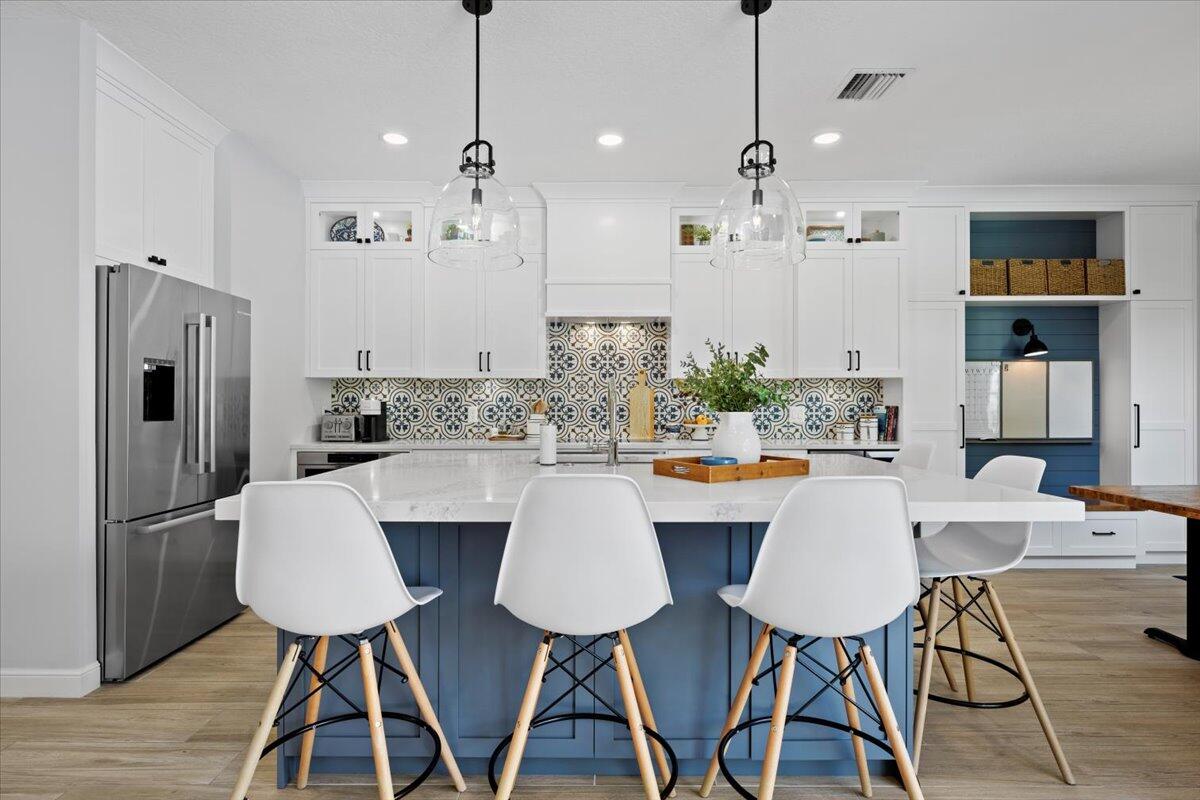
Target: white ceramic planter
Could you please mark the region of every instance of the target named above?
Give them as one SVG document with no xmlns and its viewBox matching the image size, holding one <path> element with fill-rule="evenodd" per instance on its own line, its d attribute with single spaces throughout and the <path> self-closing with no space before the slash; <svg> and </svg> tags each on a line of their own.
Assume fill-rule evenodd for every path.
<svg viewBox="0 0 1200 800">
<path fill-rule="evenodd" d="M 758 463 L 761 455 L 761 440 L 753 422 L 752 412 L 721 412 L 718 428 L 712 440 L 712 454 L 716 456 L 737 458 L 739 464 Z"/>
</svg>

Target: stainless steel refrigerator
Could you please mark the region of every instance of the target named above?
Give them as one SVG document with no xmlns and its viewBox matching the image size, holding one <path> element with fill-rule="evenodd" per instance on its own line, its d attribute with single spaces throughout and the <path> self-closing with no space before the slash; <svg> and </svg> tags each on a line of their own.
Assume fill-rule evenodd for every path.
<svg viewBox="0 0 1200 800">
<path fill-rule="evenodd" d="M 237 493 L 249 479 L 250 303 L 246 300 L 133 265 L 98 266 L 98 420 L 98 641 L 103 680 L 122 681 L 240 613 L 234 586 L 237 525 L 214 520 L 214 500 Z"/>
</svg>

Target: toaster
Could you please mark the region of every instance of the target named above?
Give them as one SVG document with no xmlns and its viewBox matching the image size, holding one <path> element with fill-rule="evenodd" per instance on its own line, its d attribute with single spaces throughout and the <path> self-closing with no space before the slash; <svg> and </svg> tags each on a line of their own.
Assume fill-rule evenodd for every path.
<svg viewBox="0 0 1200 800">
<path fill-rule="evenodd" d="M 357 414 L 340 414 L 326 413 L 321 417 L 320 440 L 328 442 L 344 442 L 361 440 L 361 417 Z"/>
</svg>

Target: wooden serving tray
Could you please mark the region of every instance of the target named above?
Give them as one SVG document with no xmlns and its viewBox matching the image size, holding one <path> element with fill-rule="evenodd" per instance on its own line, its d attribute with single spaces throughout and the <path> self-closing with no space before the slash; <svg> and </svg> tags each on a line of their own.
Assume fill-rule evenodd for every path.
<svg viewBox="0 0 1200 800">
<path fill-rule="evenodd" d="M 523 441 L 527 438 L 527 434 L 521 433 L 523 434 L 499 434 L 495 436 L 487 436 L 485 440 L 492 442 L 510 442 Z"/>
<path fill-rule="evenodd" d="M 783 477 L 803 476 L 809 474 L 809 459 L 764 455 L 757 464 L 740 464 L 713 466 L 700 464 L 700 457 L 683 457 L 654 459 L 653 464 L 653 474 L 662 476 L 711 483 Z"/>
</svg>

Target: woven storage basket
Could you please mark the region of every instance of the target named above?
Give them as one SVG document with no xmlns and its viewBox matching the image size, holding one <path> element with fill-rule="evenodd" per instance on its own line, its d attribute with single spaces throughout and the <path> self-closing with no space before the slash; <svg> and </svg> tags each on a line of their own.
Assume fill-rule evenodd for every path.
<svg viewBox="0 0 1200 800">
<path fill-rule="evenodd" d="M 1047 276 L 1049 295 L 1086 295 L 1085 259 L 1047 259 Z"/>
<path fill-rule="evenodd" d="M 1047 295 L 1047 275 L 1045 259 L 1008 259 L 1009 285 L 1009 295 Z"/>
<path fill-rule="evenodd" d="M 1123 259 L 1086 259 L 1086 275 L 1087 295 L 1125 295 L 1125 263 Z"/>
<path fill-rule="evenodd" d="M 970 291 L 972 295 L 1008 295 L 1008 275 L 1006 261 L 1002 259 L 970 259 Z"/>
</svg>

